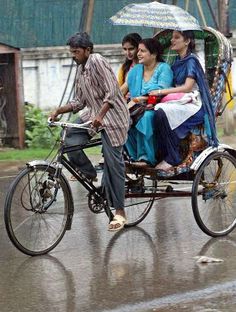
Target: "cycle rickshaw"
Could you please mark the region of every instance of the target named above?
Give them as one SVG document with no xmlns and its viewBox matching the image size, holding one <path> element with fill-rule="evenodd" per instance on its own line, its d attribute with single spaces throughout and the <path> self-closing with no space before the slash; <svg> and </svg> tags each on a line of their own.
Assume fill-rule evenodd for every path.
<svg viewBox="0 0 236 312">
<path fill-rule="evenodd" d="M 68 127 L 89 127 L 88 124 L 78 125 L 62 122 L 50 122 L 51 125 L 62 127 L 61 143 L 57 153 L 57 158 L 52 162 L 35 160 L 26 164 L 26 168 L 19 173 L 10 186 L 6 199 L 4 213 L 6 228 L 10 239 L 19 250 L 28 255 L 39 255 L 47 253 L 59 243 L 66 231 L 71 229 L 74 210 L 73 198 L 70 186 L 62 169 L 65 168 L 74 175 L 77 179 L 88 192 L 88 205 L 91 211 L 95 213 L 105 212 L 111 221 L 113 213 L 107 203 L 103 189 L 84 177 L 82 173 L 75 171 L 64 154 L 79 148 L 83 149 L 102 144 L 99 138 L 92 139 L 87 145 L 66 147 L 63 145 L 66 133 Z M 127 160 L 126 165 L 126 190 L 125 208 L 128 221 L 127 228 L 138 224 L 147 216 L 155 201 L 162 198 L 171 197 L 191 197 L 192 207 L 194 216 L 200 228 L 207 234 L 214 237 L 223 236 L 231 232 L 236 225 L 236 150 L 222 143 L 217 147 L 208 146 L 200 150 L 191 150 L 191 142 L 187 140 L 183 144 L 186 155 L 191 154 L 191 161 L 175 168 L 175 172 L 170 176 L 159 176 L 156 170 L 152 168 L 136 168 Z M 211 93 L 217 116 L 221 115 L 226 107 L 222 100 L 226 87 L 230 89 L 227 80 L 233 58 L 231 44 L 221 33 L 211 28 L 205 27 L 203 33 L 205 69 L 211 90 Z M 171 31 L 166 30 L 160 32 L 156 35 L 165 48 L 164 57 L 169 64 L 173 61 L 175 55 L 169 49 Z M 198 136 L 202 137 L 202 129 L 196 129 Z"/>
</svg>

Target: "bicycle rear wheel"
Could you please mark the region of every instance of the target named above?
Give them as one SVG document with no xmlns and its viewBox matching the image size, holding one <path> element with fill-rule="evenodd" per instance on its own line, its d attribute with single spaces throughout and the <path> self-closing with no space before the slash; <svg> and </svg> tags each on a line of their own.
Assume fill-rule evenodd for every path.
<svg viewBox="0 0 236 312">
<path fill-rule="evenodd" d="M 128 223 L 124 227 L 129 227 L 134 226 L 140 223 L 148 214 L 153 204 L 155 199 L 152 195 L 156 192 L 157 182 L 156 180 L 153 180 L 143 175 L 136 174 L 127 174 L 126 183 L 126 190 L 125 207 L 124 207 Z"/>
<path fill-rule="evenodd" d="M 192 207 L 195 219 L 200 228 L 208 235 L 214 237 L 227 235 L 229 233 L 235 228 L 236 224 L 236 160 L 231 154 L 220 152 L 216 152 L 208 157 L 202 164 L 197 173 L 194 180 L 192 190 Z"/>
<path fill-rule="evenodd" d="M 62 174 L 59 179 L 55 180 L 54 176 L 55 168 L 44 165 L 37 165 L 25 168 L 15 179 L 11 185 L 7 195 L 4 210 L 4 216 L 6 228 L 9 237 L 13 244 L 22 252 L 32 256 L 45 254 L 54 248 L 61 240 L 64 235 L 66 230 L 70 228 L 73 214 L 73 201 L 70 189 L 65 177 Z"/>
</svg>

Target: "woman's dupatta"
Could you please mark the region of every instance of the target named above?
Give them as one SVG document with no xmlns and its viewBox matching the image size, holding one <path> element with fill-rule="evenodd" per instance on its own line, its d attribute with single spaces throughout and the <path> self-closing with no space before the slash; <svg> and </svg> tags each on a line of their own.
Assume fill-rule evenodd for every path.
<svg viewBox="0 0 236 312">
<path fill-rule="evenodd" d="M 198 85 L 200 94 L 201 94 L 202 104 L 205 112 L 204 123 L 206 133 L 208 138 L 209 144 L 217 147 L 219 143 L 217 137 L 215 123 L 215 113 L 214 111 L 210 93 L 208 83 L 205 74 L 199 61 L 197 57 L 193 54 L 190 54 L 183 58 L 184 59 L 177 58 L 175 62 L 172 66 L 172 69 L 174 73 L 174 83 L 179 85 L 183 84 L 186 78 L 186 72 L 190 70 L 194 73 L 194 77 L 193 77 Z M 190 65 L 193 68 L 189 68 Z"/>
</svg>

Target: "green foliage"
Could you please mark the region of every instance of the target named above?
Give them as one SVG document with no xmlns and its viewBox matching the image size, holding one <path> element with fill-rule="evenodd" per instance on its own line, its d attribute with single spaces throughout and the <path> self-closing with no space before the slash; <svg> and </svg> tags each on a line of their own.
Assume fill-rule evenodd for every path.
<svg viewBox="0 0 236 312">
<path fill-rule="evenodd" d="M 43 148 L 34 148 L 20 149 L 22 150 L 10 148 L 4 148 L 4 150 L 0 150 L 0 165 L 2 163 L 1 162 L 5 162 L 9 163 L 11 161 L 23 161 L 25 162 L 34 159 L 46 159 L 51 151 L 51 147 L 47 149 Z M 98 147 L 93 147 L 86 149 L 86 154 L 89 156 L 96 156 L 101 158 L 101 146 L 96 146 Z M 52 154 L 53 157 L 56 153 L 56 149 Z"/>
<path fill-rule="evenodd" d="M 26 139 L 25 141 L 28 147 L 33 148 L 49 148 L 53 146 L 57 137 L 59 136 L 60 129 L 58 128 L 48 129 L 47 124 L 48 115 L 40 109 L 31 104 L 26 103 L 25 108 L 25 124 L 26 132 L 25 130 Z"/>
<path fill-rule="evenodd" d="M 25 161 L 23 162 L 29 161 L 33 159 L 44 159 L 48 156 L 51 151 L 51 149 L 39 148 L 30 148 L 24 149 L 18 150 L 20 149 L 9 148 L 11 149 L 5 149 L 2 151 L 0 151 L 0 163 L 1 165 L 1 161 L 6 162 L 7 160 L 8 164 L 10 161 Z"/>
</svg>

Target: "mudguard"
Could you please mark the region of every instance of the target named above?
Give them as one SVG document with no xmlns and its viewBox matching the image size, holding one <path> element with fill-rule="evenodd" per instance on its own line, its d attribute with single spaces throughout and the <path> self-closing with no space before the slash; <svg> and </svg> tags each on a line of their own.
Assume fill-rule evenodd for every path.
<svg viewBox="0 0 236 312">
<path fill-rule="evenodd" d="M 56 169 L 56 166 L 54 164 L 47 162 L 49 161 L 41 160 L 35 160 L 31 161 L 25 164 L 29 167 L 33 167 L 37 165 L 45 165 L 49 167 L 54 167 L 52 168 Z"/>
<path fill-rule="evenodd" d="M 216 152 L 227 152 L 236 158 L 236 150 L 231 147 L 231 146 L 224 144 L 220 144 L 216 147 L 213 147 L 211 146 L 206 149 L 195 159 L 190 168 L 192 170 L 197 171 L 205 159 L 210 155 Z"/>
</svg>

